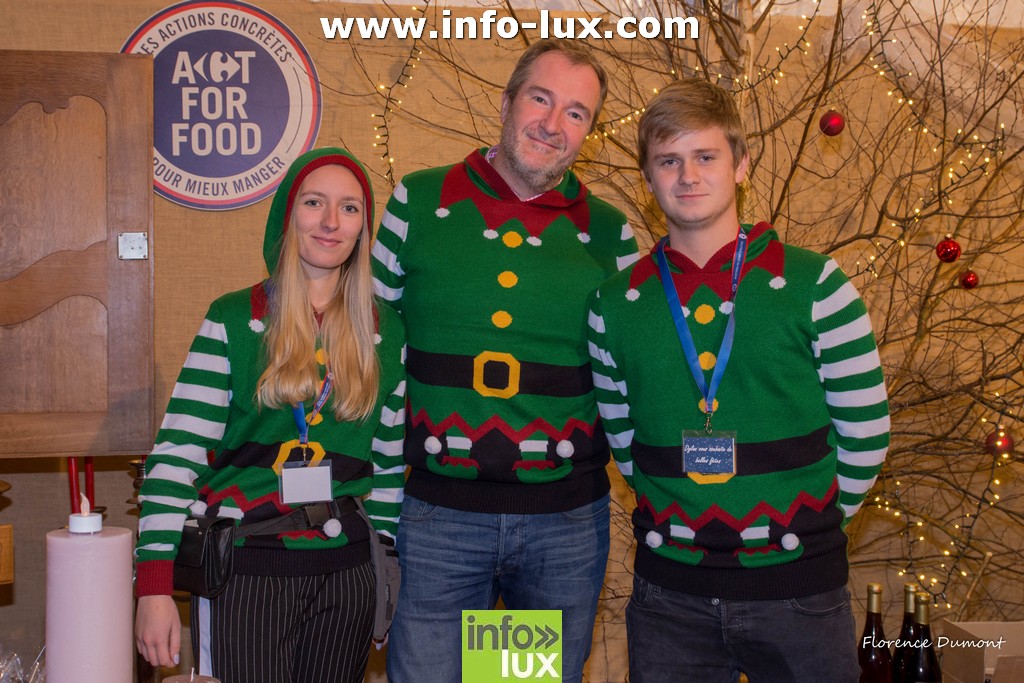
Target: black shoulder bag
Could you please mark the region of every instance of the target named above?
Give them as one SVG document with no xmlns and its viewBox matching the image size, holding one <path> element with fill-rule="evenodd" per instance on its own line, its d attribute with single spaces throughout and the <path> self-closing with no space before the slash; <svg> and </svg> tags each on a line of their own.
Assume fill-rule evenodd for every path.
<svg viewBox="0 0 1024 683">
<path fill-rule="evenodd" d="M 357 498 L 347 497 L 330 502 L 306 505 L 283 517 L 236 527 L 234 518 L 188 518 L 184 525 L 177 555 L 174 561 L 173 580 L 174 589 L 206 598 L 216 597 L 224 590 L 233 572 L 233 551 L 235 538 L 294 530 L 305 530 L 322 526 L 328 519 L 339 518 L 344 514 L 357 511 L 369 530 L 370 554 L 375 576 L 375 608 L 373 638 L 379 641 L 386 636 L 394 616 L 400 585 L 400 571 L 397 549 L 378 534 L 370 521 L 361 500 Z"/>
</svg>

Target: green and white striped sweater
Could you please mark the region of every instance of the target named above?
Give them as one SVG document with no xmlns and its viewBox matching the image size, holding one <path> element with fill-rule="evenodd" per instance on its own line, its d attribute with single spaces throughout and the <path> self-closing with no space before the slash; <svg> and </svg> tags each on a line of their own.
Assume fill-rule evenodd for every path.
<svg viewBox="0 0 1024 683">
<path fill-rule="evenodd" d="M 373 249 L 376 292 L 402 315 L 408 333 L 409 419 L 404 456 L 411 469 L 406 491 L 412 496 L 446 507 L 476 512 L 531 514 L 565 511 L 592 502 L 608 493 L 608 449 L 597 414 L 585 335 L 589 299 L 600 282 L 638 259 L 635 237 L 623 214 L 589 192 L 570 170 L 557 187 L 531 200 L 521 201 L 478 150 L 459 164 L 415 172 L 402 179 L 389 201 Z"/>
<path fill-rule="evenodd" d="M 736 474 L 723 483 L 701 483 L 683 469 L 682 432 L 704 427 L 703 399 L 690 372 L 666 301 L 653 252 L 600 287 L 588 324 L 599 409 L 616 463 L 638 498 L 633 527 L 638 541 L 635 570 L 644 578 L 671 589 L 728 599 L 767 599 L 797 597 L 844 586 L 848 571 L 844 526 L 859 509 L 880 468 L 889 443 L 888 402 L 878 354 L 867 311 L 854 287 L 831 258 L 781 243 L 767 223 L 748 230 L 750 244 L 735 305 L 728 302 L 735 241 L 724 247 L 702 269 L 669 247 L 665 252 L 706 381 L 710 381 L 729 315 L 736 315 L 734 347 L 717 394 L 713 428 L 737 433 Z"/>
<path fill-rule="evenodd" d="M 183 522 L 189 513 L 231 517 L 247 524 L 287 514 L 294 507 L 280 502 L 277 473 L 283 460 L 301 461 L 297 430 L 291 409 L 258 408 L 253 397 L 262 368 L 262 336 L 265 329 L 266 295 L 263 284 L 225 295 L 212 304 L 191 347 L 173 392 L 154 449 L 147 459 L 147 477 L 141 491 L 142 508 L 137 549 L 137 594 L 170 594 L 173 559 L 177 552 Z M 387 306 L 380 306 L 377 352 L 382 371 L 377 405 L 367 422 L 336 422 L 328 404 L 309 427 L 310 457 L 330 459 L 333 496 L 368 496 L 364 504 L 378 532 L 394 537 L 400 512 L 404 477 L 402 446 L 404 434 L 404 332 L 400 320 Z M 354 551 L 345 548 L 368 537 L 365 525 L 352 524 L 331 538 L 320 530 L 251 537 L 237 543 L 235 565 L 247 573 L 300 575 L 326 573 L 349 565 Z M 305 405 L 309 415 L 313 400 Z"/>
</svg>

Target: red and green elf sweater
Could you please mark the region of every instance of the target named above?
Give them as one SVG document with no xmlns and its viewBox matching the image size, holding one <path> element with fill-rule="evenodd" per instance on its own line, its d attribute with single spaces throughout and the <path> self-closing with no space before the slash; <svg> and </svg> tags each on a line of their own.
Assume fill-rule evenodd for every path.
<svg viewBox="0 0 1024 683">
<path fill-rule="evenodd" d="M 636 573 L 655 584 L 687 593 L 737 600 L 782 599 L 820 593 L 846 584 L 848 571 L 844 528 L 873 483 L 888 448 L 890 425 L 886 392 L 875 340 L 863 301 L 833 259 L 782 243 L 769 225 L 762 223 L 749 230 L 750 243 L 735 304 L 729 304 L 734 242 L 724 247 L 702 268 L 671 248 L 665 248 L 672 276 L 706 381 L 710 383 L 729 315 L 735 315 L 735 340 L 715 402 L 714 429 L 736 432 L 736 474 L 723 483 L 701 483 L 684 470 L 681 445 L 683 431 L 704 428 L 704 403 L 683 353 L 658 272 L 654 252 L 601 286 L 589 322 L 598 405 L 618 467 L 635 491 Z"/>
<path fill-rule="evenodd" d="M 470 154 L 463 163 L 411 173 L 394 189 L 373 248 L 376 292 L 402 314 L 408 334 L 409 414 L 404 456 L 411 469 L 406 491 L 411 495 L 450 508 L 489 513 L 542 513 L 568 510 L 592 502 L 607 493 L 607 444 L 597 416 L 585 333 L 589 297 L 603 280 L 637 260 L 637 244 L 623 214 L 589 192 L 570 171 L 557 187 L 533 199 L 520 201 L 479 150 Z"/>
<path fill-rule="evenodd" d="M 282 516 L 301 506 L 282 503 L 277 489 L 281 463 L 303 461 L 292 408 L 258 408 L 254 396 L 264 367 L 263 340 L 269 308 L 267 282 L 217 298 L 212 304 L 190 348 L 173 392 L 153 449 L 146 462 L 147 477 L 139 494 L 142 502 L 137 549 L 137 596 L 171 594 L 173 565 L 186 516 L 230 517 L 245 525 Z M 309 426 L 309 455 L 312 462 L 330 461 L 333 497 L 366 496 L 365 508 L 378 532 L 394 538 L 400 511 L 405 468 L 401 458 L 404 427 L 405 378 L 403 360 L 405 339 L 401 320 L 388 306 L 378 305 L 377 355 L 381 373 L 377 404 L 367 421 L 337 422 L 329 401 Z M 234 564 L 236 573 L 263 575 L 315 575 L 339 570 L 368 560 L 368 528 L 356 515 L 348 517 L 335 537 L 319 529 L 249 537 L 236 541 Z M 307 153 L 295 161 L 275 196 L 267 225 L 265 254 L 269 271 L 275 270 L 280 238 L 288 222 L 289 192 L 300 170 L 340 161 L 362 181 L 368 208 L 374 205 L 364 167 L 341 149 L 322 149 Z M 304 403 L 307 420 L 312 413 L 312 397 Z M 317 354 L 323 376 L 323 354 Z"/>
</svg>

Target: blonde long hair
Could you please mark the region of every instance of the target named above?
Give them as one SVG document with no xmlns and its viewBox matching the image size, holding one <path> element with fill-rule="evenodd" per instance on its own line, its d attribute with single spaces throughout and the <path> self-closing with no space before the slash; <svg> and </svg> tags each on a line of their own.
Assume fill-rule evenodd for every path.
<svg viewBox="0 0 1024 683">
<path fill-rule="evenodd" d="M 275 408 L 298 404 L 313 397 L 320 387 L 320 371 L 316 356 L 317 337 L 333 378 L 331 405 L 335 418 L 340 421 L 366 420 L 376 405 L 380 379 L 375 340 L 377 324 L 370 263 L 369 229 L 362 233 L 347 261 L 342 265 L 338 285 L 323 315 L 323 321 L 318 333 L 308 289 L 309 278 L 302 266 L 298 251 L 298 237 L 292 213 L 282 240 L 280 259 L 272 276 L 267 328 L 264 338 L 266 366 L 258 382 L 256 396 L 259 405 Z"/>
</svg>

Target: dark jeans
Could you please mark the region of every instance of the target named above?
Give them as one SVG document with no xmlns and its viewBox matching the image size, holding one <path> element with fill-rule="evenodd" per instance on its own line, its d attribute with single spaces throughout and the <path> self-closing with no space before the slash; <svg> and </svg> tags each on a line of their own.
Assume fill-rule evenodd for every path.
<svg viewBox="0 0 1024 683">
<path fill-rule="evenodd" d="M 626 611 L 630 683 L 736 683 L 741 671 L 754 683 L 856 683 L 859 678 L 854 620 L 851 609 L 849 591 L 844 587 L 811 596 L 781 600 L 735 601 L 697 596 L 671 590 L 649 582 L 638 576 L 634 578 L 634 591 Z"/>
<path fill-rule="evenodd" d="M 598 599 L 603 583 L 609 548 L 609 496 L 566 512 L 543 514 L 489 514 L 466 512 L 434 505 L 407 495 L 404 500 L 397 542 L 402 571 L 402 581 L 396 616 L 390 631 L 387 668 L 390 683 L 460 683 L 462 609 L 492 609 L 500 595 L 507 609 L 556 609 L 562 611 L 562 680 L 566 683 L 580 683 L 584 663 L 590 651 Z"/>
</svg>

